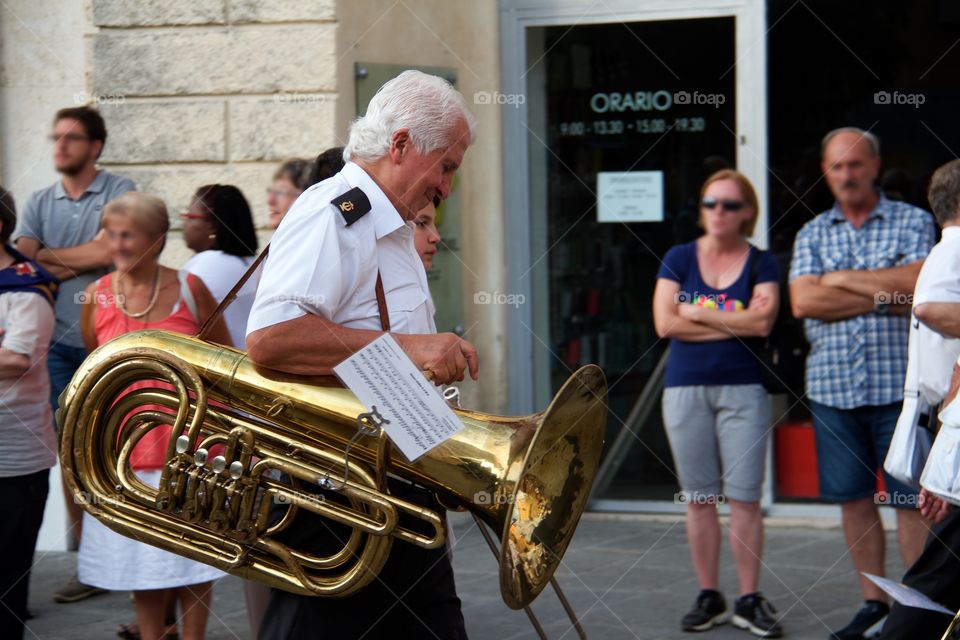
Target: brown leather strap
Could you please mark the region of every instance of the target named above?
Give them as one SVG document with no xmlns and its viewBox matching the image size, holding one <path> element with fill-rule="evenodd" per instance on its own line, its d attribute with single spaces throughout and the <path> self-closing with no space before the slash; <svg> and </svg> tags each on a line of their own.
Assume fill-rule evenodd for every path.
<svg viewBox="0 0 960 640">
<path fill-rule="evenodd" d="M 225 310 L 235 299 L 242 288 L 267 256 L 269 251 L 269 242 L 267 245 L 225 297 L 221 301 L 213 312 L 205 321 L 198 332 L 197 337 L 202 340 L 205 340 L 214 323 L 221 317 Z M 243 345 L 235 345 L 238 349 L 243 349 Z"/>
<path fill-rule="evenodd" d="M 390 330 L 390 321 L 381 276 L 379 270 L 378 271 L 375 289 L 381 326 L 384 331 L 389 332 Z"/>
<path fill-rule="evenodd" d="M 269 251 L 269 244 L 268 244 L 230 291 L 218 305 L 211 315 L 205 321 L 198 332 L 197 336 L 200 340 L 205 340 L 214 323 L 222 316 L 225 310 L 236 298 L 239 292 L 267 256 Z M 378 269 L 375 289 L 381 326 L 384 331 L 390 331 L 390 324 L 388 311 L 380 273 Z M 238 348 L 243 348 L 243 345 L 234 345 Z"/>
</svg>

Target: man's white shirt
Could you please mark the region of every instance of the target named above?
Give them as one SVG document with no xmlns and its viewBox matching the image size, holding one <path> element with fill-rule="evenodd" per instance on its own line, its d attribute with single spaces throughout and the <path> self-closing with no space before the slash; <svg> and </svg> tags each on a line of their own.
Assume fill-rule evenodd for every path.
<svg viewBox="0 0 960 640">
<path fill-rule="evenodd" d="M 917 340 L 917 347 L 913 354 L 916 358 L 917 391 L 934 408 L 946 395 L 952 375 L 952 368 L 960 355 L 960 339 L 944 336 L 911 317 L 911 340 Z M 913 306 L 930 302 L 960 302 L 960 227 L 951 226 L 943 229 L 941 241 L 935 245 L 925 260 L 915 287 Z"/>
<path fill-rule="evenodd" d="M 311 313 L 348 328 L 380 330 L 381 326 L 375 288 L 378 269 L 381 275 L 392 331 L 411 334 L 435 333 L 434 310 L 423 265 L 413 243 L 414 223 L 405 222 L 375 181 L 358 165 L 348 162 L 343 170 L 334 176 L 306 190 L 291 207 L 273 236 L 247 326 L 247 333 Z M 341 210 L 330 202 L 354 187 L 361 188 L 371 204 L 371 210 L 348 227 Z"/>
</svg>

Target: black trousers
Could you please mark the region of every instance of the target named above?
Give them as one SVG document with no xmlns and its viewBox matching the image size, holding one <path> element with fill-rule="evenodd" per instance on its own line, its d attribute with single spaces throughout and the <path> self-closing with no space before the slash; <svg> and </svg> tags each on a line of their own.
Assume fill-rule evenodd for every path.
<svg viewBox="0 0 960 640">
<path fill-rule="evenodd" d="M 951 610 L 960 609 L 960 542 L 960 509 L 954 506 L 945 520 L 932 528 L 921 556 L 907 571 L 902 581 L 906 585 L 921 592 Z M 939 640 L 951 621 L 951 616 L 922 609 L 907 607 L 894 603 L 881 635 L 881 640 Z"/>
<path fill-rule="evenodd" d="M 439 638 L 443 640 L 466 640 L 466 634 L 449 555 L 446 548 L 427 550 L 394 539 L 389 557 L 380 573 L 365 589 L 348 598 L 327 598 L 297 595 L 274 589 L 258 635 L 259 640 L 279 640 L 316 638 L 354 640 L 361 638 L 368 640 L 407 638 Z M 301 511 L 281 541 L 297 548 L 308 549 L 315 553 L 330 554 L 349 536 L 349 528 Z M 433 494 L 400 481 L 390 481 L 391 492 L 398 497 L 444 513 Z M 401 513 L 400 526 L 425 533 L 426 527 Z M 325 494 L 329 500 L 339 498 Z"/>
<path fill-rule="evenodd" d="M 33 557 L 47 497 L 49 469 L 27 475 L 0 478 L 0 513 L 4 514 L 0 520 L 0 638 L 21 640 L 24 633 L 24 621 L 26 617 L 30 574 L 33 563 Z"/>
</svg>

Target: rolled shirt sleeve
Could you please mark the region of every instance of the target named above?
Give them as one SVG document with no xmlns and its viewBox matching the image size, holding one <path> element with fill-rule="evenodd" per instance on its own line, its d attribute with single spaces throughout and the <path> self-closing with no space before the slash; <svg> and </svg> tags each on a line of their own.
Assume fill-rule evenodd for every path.
<svg viewBox="0 0 960 640">
<path fill-rule="evenodd" d="M 247 335 L 260 329 L 297 318 L 307 313 L 318 315 L 330 320 L 341 303 L 343 288 L 343 260 L 349 260 L 353 251 L 341 246 L 335 226 L 338 222 L 325 190 L 318 190 L 297 201 L 271 240 L 269 255 L 265 263 L 247 326 Z"/>
<path fill-rule="evenodd" d="M 39 212 L 39 202 L 40 192 L 34 192 L 27 200 L 26 204 L 22 212 L 18 216 L 17 225 L 10 241 L 15 241 L 20 238 L 24 237 L 32 239 L 42 243 L 43 231 L 42 219 Z"/>
<path fill-rule="evenodd" d="M 814 220 L 807 224 L 797 233 L 794 244 L 789 275 L 789 280 L 792 281 L 801 276 L 812 275 L 820 276 L 825 272 L 819 255 L 816 250 L 814 239 Z"/>
<path fill-rule="evenodd" d="M 41 295 L 24 292 L 15 292 L 4 295 L 11 295 L 11 304 L 5 320 L 5 331 L 2 337 L 2 347 L 19 354 L 28 356 L 32 365 L 41 357 L 51 339 L 55 320 L 52 306 Z"/>
</svg>

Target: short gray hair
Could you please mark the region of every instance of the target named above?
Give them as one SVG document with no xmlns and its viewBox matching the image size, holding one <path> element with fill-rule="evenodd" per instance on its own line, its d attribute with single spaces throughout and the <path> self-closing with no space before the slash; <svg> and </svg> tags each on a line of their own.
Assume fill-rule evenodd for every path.
<svg viewBox="0 0 960 640">
<path fill-rule="evenodd" d="M 927 194 L 929 202 L 937 221 L 940 226 L 960 218 L 960 159 L 955 159 L 939 167 L 932 175 Z"/>
<path fill-rule="evenodd" d="M 475 139 L 476 119 L 469 110 L 463 96 L 444 79 L 413 70 L 407 70 L 383 85 L 371 100 L 365 115 L 355 120 L 351 125 L 348 142 L 343 153 L 344 160 L 348 161 L 354 158 L 374 162 L 388 153 L 392 134 L 399 129 L 408 129 L 412 143 L 419 153 L 427 154 L 450 145 L 457 123 L 464 121 L 469 129 L 469 144 Z"/>
<path fill-rule="evenodd" d="M 845 133 L 850 133 L 858 135 L 869 143 L 871 150 L 873 156 L 879 156 L 880 152 L 880 140 L 876 135 L 868 131 L 855 127 L 841 127 L 828 132 L 823 138 L 821 144 L 821 157 L 825 156 L 825 151 L 828 144 L 835 136 Z"/>
</svg>

